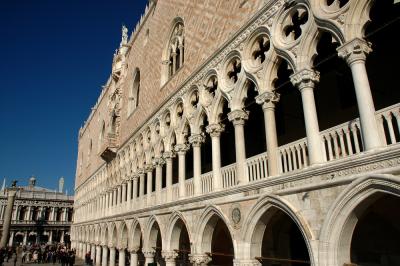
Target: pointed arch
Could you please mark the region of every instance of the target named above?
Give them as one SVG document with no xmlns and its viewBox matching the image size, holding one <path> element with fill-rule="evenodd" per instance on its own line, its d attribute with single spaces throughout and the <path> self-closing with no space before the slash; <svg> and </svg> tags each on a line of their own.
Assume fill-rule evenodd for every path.
<svg viewBox="0 0 400 266">
<path fill-rule="evenodd" d="M 128 244 L 130 249 L 133 250 L 137 250 L 140 248 L 144 233 L 143 232 L 143 228 L 139 221 L 140 220 L 134 219 L 132 223 L 131 224 L 129 232 L 129 242 Z"/>
<path fill-rule="evenodd" d="M 174 211 L 171 215 L 168 222 L 167 229 L 165 237 L 166 246 L 166 250 L 175 250 L 179 249 L 179 241 L 180 235 L 182 231 L 184 226 L 187 231 L 189 236 L 189 239 L 192 239 L 191 230 L 190 232 L 188 224 L 182 213 L 177 211 Z"/>
</svg>

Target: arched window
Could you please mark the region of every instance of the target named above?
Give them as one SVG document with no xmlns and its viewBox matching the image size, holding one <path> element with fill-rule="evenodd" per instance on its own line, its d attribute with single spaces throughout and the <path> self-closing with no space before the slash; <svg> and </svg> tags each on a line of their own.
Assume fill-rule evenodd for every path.
<svg viewBox="0 0 400 266">
<path fill-rule="evenodd" d="M 99 135 L 98 146 L 98 151 L 99 153 L 104 140 L 105 130 L 105 123 L 103 120 L 101 130 Z"/>
<path fill-rule="evenodd" d="M 133 78 L 133 82 L 132 86 L 129 91 L 128 106 L 128 116 L 132 114 L 132 113 L 136 108 L 138 104 L 139 99 L 140 81 L 140 71 L 137 67 L 134 72 Z"/>
<path fill-rule="evenodd" d="M 161 80 L 161 85 L 164 85 L 183 65 L 185 57 L 184 56 L 184 47 L 185 43 L 184 38 L 184 25 L 182 19 L 176 18 L 174 21 L 171 33 L 169 37 L 168 42 L 166 48 L 164 52 L 163 64 L 163 68 Z"/>
</svg>

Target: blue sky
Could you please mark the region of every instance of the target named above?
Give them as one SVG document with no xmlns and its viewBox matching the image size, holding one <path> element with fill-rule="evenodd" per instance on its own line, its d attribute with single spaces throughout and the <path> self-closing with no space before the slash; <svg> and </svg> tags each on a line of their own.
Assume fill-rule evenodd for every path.
<svg viewBox="0 0 400 266">
<path fill-rule="evenodd" d="M 25 185 L 29 176 L 36 175 L 38 185 L 53 189 L 57 187 L 59 177 L 64 176 L 68 194 L 73 193 L 77 152 L 77 138 L 79 128 L 89 115 L 90 109 L 96 102 L 98 95 L 110 72 L 113 53 L 120 43 L 122 23 L 126 25 L 131 31 L 142 14 L 147 0 L 115 0 L 111 1 L 93 0 L 0 0 L 0 135 L 0 180 L 7 176 L 7 184 L 13 179 L 19 179 L 19 185 Z"/>
</svg>

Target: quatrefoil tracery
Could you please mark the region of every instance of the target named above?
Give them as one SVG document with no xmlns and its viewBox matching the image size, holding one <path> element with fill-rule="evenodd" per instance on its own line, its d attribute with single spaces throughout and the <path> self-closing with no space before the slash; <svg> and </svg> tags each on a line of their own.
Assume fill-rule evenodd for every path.
<svg viewBox="0 0 400 266">
<path fill-rule="evenodd" d="M 265 61 L 266 57 L 266 55 L 270 49 L 270 40 L 268 36 L 266 35 L 261 35 L 253 43 L 251 51 L 252 51 L 252 58 L 256 65 L 260 65 L 261 64 Z"/>
<path fill-rule="evenodd" d="M 237 82 L 241 71 L 242 65 L 241 67 L 241 62 L 239 58 L 235 58 L 231 60 L 227 67 L 227 75 L 229 79 L 233 84 Z"/>
<path fill-rule="evenodd" d="M 283 36 L 285 41 L 288 42 L 292 42 L 298 39 L 299 39 L 303 32 L 304 27 L 306 26 L 309 19 L 308 11 L 305 7 L 301 6 L 298 7 L 293 9 L 292 9 L 284 20 L 283 23 Z"/>
</svg>

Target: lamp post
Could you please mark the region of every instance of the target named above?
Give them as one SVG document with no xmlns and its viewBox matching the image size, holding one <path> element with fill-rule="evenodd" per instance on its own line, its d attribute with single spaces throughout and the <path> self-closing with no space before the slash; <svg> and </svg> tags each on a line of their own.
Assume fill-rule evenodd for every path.
<svg viewBox="0 0 400 266">
<path fill-rule="evenodd" d="M 10 230 L 11 221 L 13 208 L 16 194 L 18 190 L 17 186 L 16 185 L 17 181 L 13 179 L 11 187 L 6 189 L 7 193 L 8 193 L 7 200 L 7 204 L 4 216 L 4 221 L 3 226 L 2 235 L 0 243 L 0 248 L 4 248 L 7 246 Z"/>
</svg>

